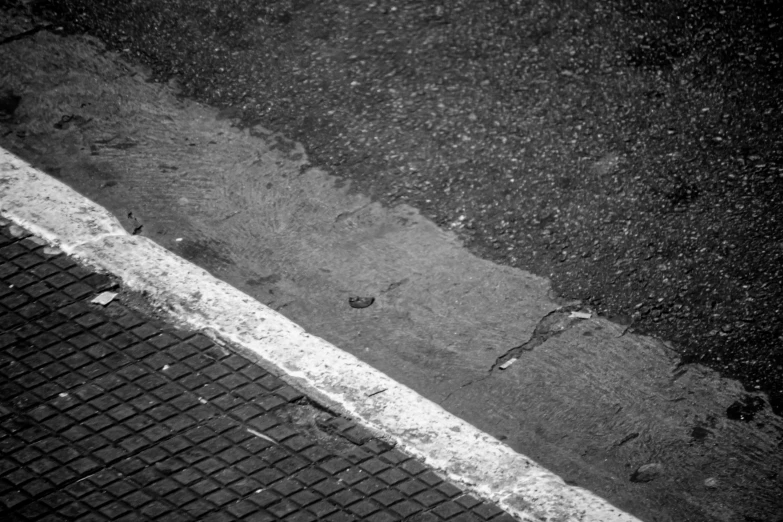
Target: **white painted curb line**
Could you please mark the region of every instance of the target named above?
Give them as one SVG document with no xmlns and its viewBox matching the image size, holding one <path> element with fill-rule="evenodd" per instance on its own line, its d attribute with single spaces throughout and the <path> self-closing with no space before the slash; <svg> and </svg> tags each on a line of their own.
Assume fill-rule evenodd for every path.
<svg viewBox="0 0 783 522">
<path fill-rule="evenodd" d="M 349 354 L 310 334 L 283 316 L 189 262 L 178 257 L 144 237 L 128 235 L 109 212 L 0 147 L 0 214 L 50 243 L 96 267 L 120 277 L 129 289 L 147 293 L 152 303 L 170 312 L 176 319 L 260 356 L 299 383 L 306 391 L 335 403 L 370 428 L 378 431 L 450 479 L 526 521 L 582 522 L 638 521 L 586 490 L 566 485 L 561 478 Z"/>
</svg>

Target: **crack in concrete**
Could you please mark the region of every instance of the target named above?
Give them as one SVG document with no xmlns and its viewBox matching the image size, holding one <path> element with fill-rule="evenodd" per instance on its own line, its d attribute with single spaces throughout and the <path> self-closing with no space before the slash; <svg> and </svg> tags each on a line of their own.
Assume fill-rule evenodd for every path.
<svg viewBox="0 0 783 522">
<path fill-rule="evenodd" d="M 491 376 L 496 370 L 508 368 L 508 363 L 513 359 L 517 359 L 525 352 L 531 351 L 551 338 L 561 334 L 570 328 L 577 322 L 586 319 L 578 317 L 572 317 L 571 312 L 575 311 L 580 307 L 577 305 L 573 305 L 560 308 L 553 311 L 541 318 L 537 325 L 531 338 L 524 343 L 514 347 L 508 350 L 496 360 L 492 367 L 487 371 Z"/>
<path fill-rule="evenodd" d="M 41 31 L 51 29 L 53 25 L 49 24 L 45 24 L 36 26 L 31 29 L 16 34 L 5 38 L 0 41 L 0 46 L 3 45 L 32 36 Z"/>
<path fill-rule="evenodd" d="M 442 400 L 441 404 L 448 402 L 455 394 L 467 388 L 492 377 L 496 370 L 501 369 L 508 362 L 518 358 L 522 353 L 531 351 L 551 338 L 559 335 L 571 328 L 576 322 L 586 320 L 586 318 L 572 316 L 571 312 L 576 311 L 581 307 L 577 304 L 571 304 L 557 309 L 547 314 L 539 320 L 531 338 L 523 344 L 513 347 L 497 358 L 495 362 L 484 377 L 474 379 L 449 392 Z"/>
</svg>

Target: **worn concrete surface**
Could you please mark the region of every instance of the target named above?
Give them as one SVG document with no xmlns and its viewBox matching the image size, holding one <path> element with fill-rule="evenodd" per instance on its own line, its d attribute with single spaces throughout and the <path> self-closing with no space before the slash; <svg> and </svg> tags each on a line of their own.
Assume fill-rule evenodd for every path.
<svg viewBox="0 0 783 522">
<path fill-rule="evenodd" d="M 270 306 L 307 325 L 309 331 L 362 352 L 365 359 L 409 384 L 415 383 L 436 396 L 448 393 L 453 385 L 489 369 L 502 352 L 530 336 L 538 320 L 558 306 L 547 298 L 548 281 L 513 269 L 500 269 L 465 252 L 453 238 L 405 207 L 385 209 L 334 185 L 335 181 L 317 170 L 307 169 L 305 156 L 294 145 L 259 128 L 240 130 L 217 118 L 214 110 L 174 99 L 167 88 L 145 82 L 142 74 L 119 66 L 92 44 L 43 34 L 33 37 L 40 45 L 34 67 L 25 68 L 31 57 L 11 51 L 25 41 L 5 46 L 3 59 L 18 73 L 4 79 L 5 85 L 24 97 L 11 133 L 4 136 L 6 146 L 115 212 L 130 231 L 135 230 L 201 265 Z M 376 296 L 375 305 L 362 311 L 348 307 L 348 296 Z"/>
<path fill-rule="evenodd" d="M 302 325 L 307 331 L 339 346 L 564 476 L 647 520 L 736 520 L 780 511 L 780 421 L 763 408 L 751 423 L 727 418 L 727 408 L 747 400 L 736 385 L 696 367 L 677 368 L 674 357 L 657 341 L 622 335 L 605 320 L 575 321 L 560 334 L 547 339 L 505 371 L 492 370 L 498 358 L 532 338 L 538 322 L 560 306 L 550 298 L 548 281 L 520 271 L 496 266 L 467 254 L 454 238 L 406 207 L 384 208 L 350 191 L 318 170 L 308 168 L 305 152 L 297 144 L 259 128 L 239 129 L 217 111 L 175 97 L 175 87 L 148 83 L 143 72 L 122 63 L 94 41 L 71 37 L 66 39 L 44 32 L 0 46 L 0 60 L 7 66 L 0 77 L 0 86 L 21 98 L 18 106 L 2 126 L 0 143 L 115 212 L 124 226 L 189 259 Z M 630 481 L 638 467 L 645 464 L 663 464 L 649 482 Z M 359 311 L 347 305 L 349 296 L 375 296 L 375 304 Z"/>
<path fill-rule="evenodd" d="M 606 321 L 592 319 L 580 321 L 521 356 L 511 367 L 456 391 L 442 406 L 471 422 L 479 422 L 512 446 L 534 455 L 544 465 L 557 470 L 571 484 L 586 485 L 611 497 L 618 494 L 633 496 L 651 512 L 664 508 L 676 513 L 698 512 L 701 517 L 695 520 L 741 520 L 751 498 L 757 509 L 766 503 L 770 515 L 780 510 L 781 423 L 769 409 L 759 412 L 749 423 L 728 419 L 726 412 L 744 392 L 739 383 L 718 377 L 714 371 L 695 365 L 678 366 L 676 353 L 656 340 L 634 335 L 623 335 L 623 328 Z M 628 481 L 641 466 L 659 464 L 663 472 L 649 481 Z M 478 416 L 473 404 L 485 405 Z M 688 520 L 674 516 L 671 520 Z"/>
</svg>

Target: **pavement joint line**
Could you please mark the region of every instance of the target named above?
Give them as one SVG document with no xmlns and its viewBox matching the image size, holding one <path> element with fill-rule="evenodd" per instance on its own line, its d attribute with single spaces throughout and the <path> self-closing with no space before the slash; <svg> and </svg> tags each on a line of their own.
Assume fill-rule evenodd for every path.
<svg viewBox="0 0 783 522">
<path fill-rule="evenodd" d="M 350 415 L 457 484 L 492 502 L 523 521 L 633 522 L 638 520 L 585 489 L 565 484 L 561 478 L 405 386 L 322 339 L 308 334 L 303 328 L 263 304 L 144 237 L 130 235 L 108 211 L 0 147 L 0 215 L 86 263 L 118 277 L 126 288 L 146 294 L 148 300 L 175 320 L 224 341 L 226 345 L 262 360 L 309 394 Z"/>
</svg>

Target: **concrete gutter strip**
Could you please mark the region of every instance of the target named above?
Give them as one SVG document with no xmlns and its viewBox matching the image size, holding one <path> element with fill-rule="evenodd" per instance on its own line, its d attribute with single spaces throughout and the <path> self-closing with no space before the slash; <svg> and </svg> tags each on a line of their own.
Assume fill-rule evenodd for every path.
<svg viewBox="0 0 783 522">
<path fill-rule="evenodd" d="M 280 370 L 307 392 L 337 406 L 443 474 L 523 520 L 603 522 L 638 520 L 584 489 L 566 485 L 562 479 L 493 438 L 349 354 L 319 338 L 306 333 L 300 326 L 189 262 L 178 257 L 146 238 L 128 235 L 114 216 L 58 181 L 37 170 L 0 147 L 0 213 L 44 240 L 96 267 L 118 276 L 129 289 L 145 293 L 153 304 L 189 326 L 205 331 L 240 350 L 252 352 Z"/>
<path fill-rule="evenodd" d="M 126 235 L 127 233 L 117 219 L 105 209 L 85 198 L 52 177 L 34 168 L 19 158 L 0 147 L 0 208 L 7 217 L 37 236 L 71 254 L 77 246 L 108 236 Z"/>
</svg>

